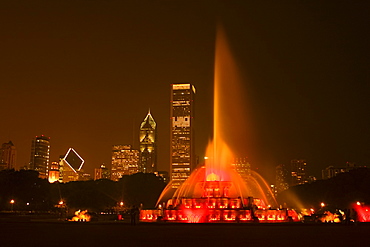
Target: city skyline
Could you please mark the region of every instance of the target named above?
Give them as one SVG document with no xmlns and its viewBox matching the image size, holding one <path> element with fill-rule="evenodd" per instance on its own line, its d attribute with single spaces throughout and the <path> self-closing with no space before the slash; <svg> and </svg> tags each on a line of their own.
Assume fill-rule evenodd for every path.
<svg viewBox="0 0 370 247">
<path fill-rule="evenodd" d="M 366 31 L 368 3 L 329 4 L 316 1 L 308 3 L 272 3 L 268 4 L 237 1 L 231 3 L 216 1 L 211 5 L 202 0 L 197 3 L 160 1 L 156 3 L 144 1 L 136 3 L 74 1 L 70 3 L 38 1 L 19 3 L 4 1 L 1 18 L 4 28 L 0 35 L 4 49 L 1 64 L 0 102 L 3 109 L 0 125 L 0 142 L 12 141 L 17 149 L 17 168 L 28 165 L 32 138 L 42 134 L 51 138 L 50 161 L 54 161 L 70 147 L 75 147 L 86 161 L 86 170 L 91 172 L 102 164 L 110 165 L 112 144 L 129 143 L 138 148 L 138 125 L 149 107 L 155 117 L 158 127 L 158 170 L 169 170 L 170 84 L 186 81 L 194 84 L 197 89 L 196 124 L 196 154 L 202 156 L 212 133 L 212 102 L 215 30 L 217 21 L 222 22 L 240 72 L 248 105 L 246 115 L 256 138 L 246 141 L 253 144 L 254 151 L 245 150 L 252 167 L 274 171 L 276 165 L 283 163 L 288 165 L 291 159 L 307 159 L 309 173 L 319 176 L 322 169 L 330 165 L 340 166 L 349 161 L 362 165 L 369 164 L 370 127 L 368 96 L 369 92 L 368 73 L 369 56 L 368 51 L 369 35 Z"/>
</svg>

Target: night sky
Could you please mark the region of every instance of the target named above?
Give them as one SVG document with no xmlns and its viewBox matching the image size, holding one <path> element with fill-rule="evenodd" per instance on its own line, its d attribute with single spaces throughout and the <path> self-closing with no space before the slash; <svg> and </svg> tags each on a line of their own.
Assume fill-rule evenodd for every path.
<svg viewBox="0 0 370 247">
<path fill-rule="evenodd" d="M 0 143 L 12 141 L 17 149 L 17 167 L 24 166 L 29 162 L 32 139 L 38 134 L 51 137 L 51 161 L 56 160 L 72 146 L 85 160 L 85 170 L 90 173 L 102 163 L 110 166 L 112 144 L 132 144 L 138 148 L 138 129 L 149 108 L 158 126 L 158 166 L 160 170 L 169 170 L 170 83 L 191 82 L 197 88 L 196 103 L 196 152 L 201 158 L 212 134 L 213 74 L 217 22 L 223 25 L 240 74 L 247 111 L 240 111 L 254 135 L 252 139 L 245 138 L 245 142 L 255 147 L 241 154 L 249 157 L 252 166 L 271 179 L 276 165 L 298 158 L 306 158 L 310 174 L 320 177 L 320 170 L 330 165 L 343 166 L 349 161 L 362 165 L 370 165 L 369 44 L 369 14 L 370 5 L 368 1 L 166 1 L 81 1 L 25 1 L 3 0 L 0 4 L 0 102 L 1 108 Z"/>
</svg>

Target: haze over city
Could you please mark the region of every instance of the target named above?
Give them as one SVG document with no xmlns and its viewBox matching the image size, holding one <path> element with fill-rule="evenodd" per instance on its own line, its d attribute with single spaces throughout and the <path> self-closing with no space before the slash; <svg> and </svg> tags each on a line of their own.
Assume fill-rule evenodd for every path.
<svg viewBox="0 0 370 247">
<path fill-rule="evenodd" d="M 1 33 L 0 38 L 3 49 L 0 61 L 0 103 L 2 107 L 2 120 L 0 124 L 1 143 L 11 140 L 17 148 L 17 168 L 29 164 L 31 141 L 37 134 L 51 137 L 51 161 L 56 160 L 72 146 L 85 160 L 85 169 L 90 172 L 103 163 L 110 165 L 112 144 L 132 144 L 137 147 L 139 125 L 150 109 L 158 127 L 158 170 L 169 170 L 170 87 L 172 83 L 187 82 L 196 86 L 195 117 L 196 155 L 203 157 L 208 140 L 212 137 L 214 54 L 217 23 L 222 23 L 240 74 L 245 102 L 242 113 L 252 137 L 244 139 L 252 149 L 237 154 L 249 157 L 253 168 L 259 167 L 271 179 L 274 167 L 281 163 L 288 164 L 291 159 L 301 158 L 307 160 L 309 173 L 319 176 L 321 170 L 330 165 L 342 166 L 347 161 L 369 166 L 370 109 L 368 98 L 370 92 L 368 66 L 369 62 L 368 3 L 307 2 L 255 3 L 248 1 L 201 1 L 197 2 L 181 1 L 82 1 L 71 2 L 43 1 L 21 2 L 3 1 L 0 10 Z"/>
</svg>

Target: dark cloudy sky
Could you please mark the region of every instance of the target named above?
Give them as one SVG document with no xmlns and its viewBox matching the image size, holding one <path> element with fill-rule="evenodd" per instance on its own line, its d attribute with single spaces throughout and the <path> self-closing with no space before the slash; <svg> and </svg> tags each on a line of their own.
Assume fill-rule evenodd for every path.
<svg viewBox="0 0 370 247">
<path fill-rule="evenodd" d="M 12 140 L 18 151 L 18 166 L 28 164 L 32 137 L 43 134 L 51 137 L 51 160 L 56 160 L 72 146 L 86 161 L 86 170 L 90 172 L 101 164 L 110 164 L 112 144 L 132 144 L 137 147 L 137 129 L 149 108 L 158 125 L 158 137 L 159 169 L 169 171 L 169 116 L 170 84 L 176 82 L 191 82 L 197 87 L 196 110 L 196 149 L 198 155 L 203 156 L 206 144 L 212 133 L 212 102 L 215 38 L 217 21 L 223 24 L 241 76 L 248 108 L 248 125 L 256 138 L 247 141 L 255 147 L 252 151 L 245 151 L 253 167 L 259 167 L 271 174 L 274 166 L 296 158 L 307 158 L 310 173 L 318 176 L 323 168 L 330 165 L 342 166 L 347 161 L 370 165 L 369 42 L 369 3 L 365 1 L 178 1 L 108 1 L 82 0 L 66 1 L 26 1 L 2 0 L 0 4 L 0 101 L 1 108 L 0 143 Z"/>
</svg>

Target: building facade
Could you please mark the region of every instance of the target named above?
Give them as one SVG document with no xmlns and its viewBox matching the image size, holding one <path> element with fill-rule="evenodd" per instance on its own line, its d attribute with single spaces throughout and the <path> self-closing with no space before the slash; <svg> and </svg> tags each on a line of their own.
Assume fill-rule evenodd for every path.
<svg viewBox="0 0 370 247">
<path fill-rule="evenodd" d="M 16 149 L 14 145 L 10 140 L 8 143 L 3 143 L 0 150 L 0 170 L 10 169 L 14 169 L 16 166 Z"/>
<path fill-rule="evenodd" d="M 251 175 L 251 166 L 248 160 L 248 158 L 235 158 L 235 160 L 232 166 L 239 175 L 246 181 L 248 181 L 248 177 Z"/>
<path fill-rule="evenodd" d="M 52 162 L 51 163 L 49 171 L 48 178 L 49 183 L 53 183 L 58 181 L 59 182 L 60 175 L 59 166 L 59 162 L 54 161 Z"/>
<path fill-rule="evenodd" d="M 275 186 L 276 194 L 278 194 L 288 189 L 289 187 L 289 172 L 285 165 L 283 164 L 279 164 L 281 165 L 276 166 L 275 182 Z"/>
<path fill-rule="evenodd" d="M 177 188 L 189 177 L 191 172 L 195 165 L 194 144 L 194 104 L 195 88 L 192 84 L 186 83 L 180 84 L 171 84 L 171 90 L 170 129 L 170 136 L 171 140 L 170 147 L 170 167 L 172 184 L 172 188 Z"/>
<path fill-rule="evenodd" d="M 103 163 L 99 168 L 95 168 L 94 171 L 94 180 L 103 179 L 110 179 L 111 177 L 110 171 Z"/>
<path fill-rule="evenodd" d="M 63 182 L 64 172 L 64 163 L 63 159 L 65 155 L 60 155 L 59 158 L 59 163 L 58 161 L 59 167 L 59 182 Z"/>
<path fill-rule="evenodd" d="M 149 110 L 147 115 L 143 121 L 140 125 L 139 143 L 140 147 L 139 146 L 140 153 L 139 172 L 148 173 L 153 173 L 157 171 L 157 150 L 156 146 L 157 140 L 157 132 L 156 123 Z"/>
<path fill-rule="evenodd" d="M 69 148 L 67 152 L 63 157 L 62 155 L 59 163 L 59 167 L 60 171 L 61 181 L 65 183 L 73 181 L 77 181 L 82 179 L 83 170 L 82 169 L 85 161 L 84 160 L 73 148 Z"/>
<path fill-rule="evenodd" d="M 153 173 L 158 177 L 160 177 L 163 182 L 167 184 L 169 181 L 169 173 L 166 171 L 158 171 Z"/>
<path fill-rule="evenodd" d="M 293 159 L 295 160 L 291 160 L 291 182 L 290 186 L 293 186 L 303 184 L 308 182 L 308 179 L 306 169 L 307 164 L 306 160 L 302 159 Z"/>
<path fill-rule="evenodd" d="M 46 179 L 48 178 L 49 166 L 50 144 L 50 138 L 43 135 L 41 136 L 37 136 L 33 141 L 32 139 L 31 156 L 29 166 L 30 169 L 38 172 L 40 178 Z"/>
<path fill-rule="evenodd" d="M 139 172 L 139 150 L 132 149 L 132 145 L 114 145 L 112 149 L 112 159 L 111 174 L 111 178 L 113 181 L 117 181 L 125 175 L 131 175 L 135 173 Z"/>
<path fill-rule="evenodd" d="M 349 172 L 351 170 L 358 168 L 354 163 L 350 162 L 346 162 L 346 166 L 344 167 L 338 167 L 330 166 L 322 170 L 322 179 L 329 179 L 336 176 L 337 175 L 341 173 Z"/>
</svg>

